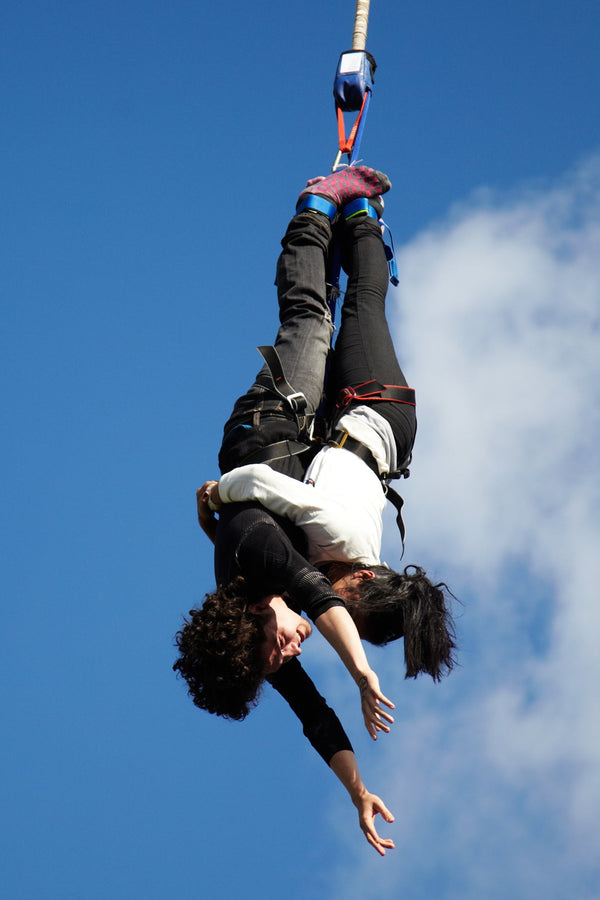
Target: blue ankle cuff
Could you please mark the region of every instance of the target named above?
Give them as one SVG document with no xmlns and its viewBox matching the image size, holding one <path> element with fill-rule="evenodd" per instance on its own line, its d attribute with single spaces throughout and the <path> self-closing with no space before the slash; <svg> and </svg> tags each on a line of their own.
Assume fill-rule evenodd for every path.
<svg viewBox="0 0 600 900">
<path fill-rule="evenodd" d="M 300 199 L 296 207 L 296 214 L 297 214 L 307 209 L 311 209 L 324 215 L 332 222 L 337 212 L 337 207 L 324 198 L 315 194 L 307 194 Z"/>
<path fill-rule="evenodd" d="M 379 216 L 374 207 L 370 205 L 368 199 L 364 198 L 359 198 L 352 201 L 343 208 L 342 213 L 343 216 L 346 221 L 358 215 L 365 213 L 372 218 L 379 221 Z"/>
</svg>

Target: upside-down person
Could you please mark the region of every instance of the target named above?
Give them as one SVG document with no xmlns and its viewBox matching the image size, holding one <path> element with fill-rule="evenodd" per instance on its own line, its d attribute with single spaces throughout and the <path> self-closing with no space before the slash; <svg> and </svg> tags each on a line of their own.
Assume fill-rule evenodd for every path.
<svg viewBox="0 0 600 900">
<path fill-rule="evenodd" d="M 218 588 L 191 617 L 176 637 L 181 654 L 174 667 L 184 676 L 197 706 L 239 720 L 247 715 L 265 677 L 288 701 L 301 720 L 308 738 L 348 789 L 369 842 L 382 854 L 393 843 L 378 836 L 373 821 L 377 812 L 392 820 L 382 801 L 364 788 L 350 743 L 338 721 L 299 664 L 302 643 L 311 633 L 310 623 L 298 614 L 303 610 L 335 648 L 359 687 L 365 724 L 373 739 L 394 721 L 381 705 L 392 708 L 368 663 L 358 634 L 381 644 L 404 634 L 408 676 L 427 670 L 435 679 L 452 666 L 452 628 L 441 585 L 434 586 L 419 569 L 399 575 L 380 565 L 381 514 L 385 501 L 380 478 L 393 472 L 409 458 L 416 427 L 412 397 L 396 359 L 384 313 L 388 268 L 378 221 L 381 194 L 390 188 L 386 176 L 364 167 L 352 167 L 312 184 L 302 196 L 282 244 L 277 281 L 281 324 L 275 342 L 277 374 L 266 364 L 248 392 L 238 400 L 226 425 L 219 461 L 223 476 L 218 491 L 211 483 L 199 492 L 199 521 L 215 542 L 215 565 Z M 394 386 L 393 399 L 378 398 L 377 409 L 356 398 L 334 417 L 336 445 L 319 453 L 307 475 L 311 483 L 303 486 L 308 424 L 320 403 L 332 328 L 324 281 L 334 218 L 338 223 L 349 278 L 331 383 L 342 389 L 371 380 Z M 348 492 L 348 483 L 357 499 L 364 493 L 367 515 L 343 527 L 347 513 L 334 497 L 336 490 Z M 276 500 L 281 485 L 269 481 L 271 474 L 288 487 L 292 480 L 303 493 Z M 307 526 L 311 519 L 329 520 L 327 538 Z M 217 525 L 209 510 L 217 500 L 250 500 L 223 504 Z M 293 385 L 293 399 L 287 399 L 281 384 Z M 247 483 L 254 483 L 253 493 L 245 494 Z M 306 562 L 306 556 L 329 576 Z"/>
</svg>

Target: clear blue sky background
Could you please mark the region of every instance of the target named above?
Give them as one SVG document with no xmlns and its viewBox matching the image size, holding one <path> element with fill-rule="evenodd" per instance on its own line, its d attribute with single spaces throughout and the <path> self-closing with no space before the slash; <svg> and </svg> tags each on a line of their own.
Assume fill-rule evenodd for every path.
<svg viewBox="0 0 600 900">
<path fill-rule="evenodd" d="M 481 730 L 475 698 L 482 682 L 500 687 L 516 656 L 523 667 L 546 666 L 553 632 L 540 610 L 557 600 L 538 565 L 509 547 L 484 591 L 434 544 L 424 555 L 429 568 L 450 581 L 464 603 L 459 625 L 463 668 L 440 687 L 404 682 L 383 653 L 372 656 L 399 708 L 396 728 L 384 748 L 363 738 L 357 698 L 340 667 L 316 641 L 303 658 L 350 731 L 368 783 L 396 812 L 396 852 L 380 861 L 363 840 L 342 789 L 305 740 L 292 714 L 271 693 L 244 724 L 224 722 L 196 710 L 171 671 L 174 635 L 184 614 L 213 584 L 211 549 L 196 526 L 194 489 L 215 474 L 222 421 L 258 366 L 257 345 L 272 340 L 275 320 L 274 268 L 279 239 L 306 178 L 329 171 L 337 147 L 331 88 L 338 55 L 351 44 L 354 1 L 261 2 L 23 1 L 3 4 L 0 17 L 2 331 L 0 353 L 3 382 L 2 625 L 2 855 L 0 893 L 7 898 L 299 898 L 336 897 L 476 898 L 599 897 L 596 846 L 588 846 L 575 825 L 564 838 L 580 786 L 574 775 L 594 754 L 565 762 L 574 791 L 544 806 L 545 784 L 530 795 L 526 786 L 537 771 L 554 784 L 558 770 L 533 755 L 530 769 L 501 770 L 502 722 L 510 703 L 486 697 L 490 763 L 468 787 L 458 761 Z M 416 235 L 449 233 L 473 197 L 486 196 L 490 215 L 522 196 L 542 198 L 598 153 L 599 7 L 594 0 L 507 2 L 372 0 L 368 44 L 379 65 L 362 155 L 369 164 L 389 172 L 394 186 L 387 206 L 397 245 L 419 246 Z M 427 404 L 416 459 L 456 454 L 477 437 L 461 424 L 439 445 L 427 440 Z M 511 631 L 482 599 L 502 592 L 520 601 Z M 431 353 L 427 314 L 414 327 L 414 357 Z M 500 636 L 508 650 L 487 669 L 486 645 Z M 542 711 L 538 729 L 512 757 L 521 760 L 545 733 Z M 409 493 L 427 480 L 416 463 Z M 503 514 L 482 500 L 483 521 Z M 404 801 L 412 780 L 421 788 L 411 803 Z M 460 505 L 454 507 L 453 532 L 461 532 Z M 406 265 L 423 274 L 416 249 Z M 425 544 L 408 545 L 406 562 Z M 495 829 L 507 837 L 496 847 Z"/>
</svg>

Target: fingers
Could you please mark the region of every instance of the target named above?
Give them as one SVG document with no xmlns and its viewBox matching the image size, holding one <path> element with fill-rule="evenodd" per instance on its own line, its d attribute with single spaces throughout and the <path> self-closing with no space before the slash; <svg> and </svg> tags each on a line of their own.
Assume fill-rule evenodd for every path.
<svg viewBox="0 0 600 900">
<path fill-rule="evenodd" d="M 389 734 L 390 730 L 387 725 L 382 725 L 377 722 L 368 722 L 367 725 L 367 730 L 375 742 L 377 739 L 377 734 L 382 730 L 384 734 Z"/>
<path fill-rule="evenodd" d="M 395 708 L 395 704 L 379 691 L 374 693 L 376 694 L 378 700 L 384 703 L 388 708 L 393 709 Z"/>
<path fill-rule="evenodd" d="M 390 839 L 386 839 L 374 838 L 371 834 L 367 832 L 366 835 L 367 840 L 376 850 L 381 856 L 386 856 L 386 849 L 395 849 L 394 842 Z"/>
<path fill-rule="evenodd" d="M 373 724 L 376 730 L 377 731 L 381 731 L 385 733 L 390 733 L 390 727 L 379 719 L 375 718 L 373 721 Z"/>
<path fill-rule="evenodd" d="M 367 840 L 375 849 L 381 856 L 386 856 L 386 849 L 382 846 L 380 841 L 374 839 L 370 833 L 366 832 L 366 836 Z"/>
<path fill-rule="evenodd" d="M 385 856 L 386 850 L 395 848 L 394 840 L 387 838 L 380 838 L 374 824 L 374 818 L 377 812 L 381 812 L 386 821 L 391 822 L 395 819 L 379 798 L 373 796 L 373 810 L 370 814 L 369 818 L 364 818 L 361 822 L 362 829 L 369 844 L 374 847 L 381 856 Z"/>
<path fill-rule="evenodd" d="M 394 849 L 395 845 L 392 839 L 380 837 L 375 826 L 375 818 L 378 813 L 382 815 L 386 822 L 393 822 L 394 818 L 392 814 L 387 808 L 381 798 L 374 794 L 367 792 L 361 797 L 357 805 L 359 812 L 359 820 L 360 826 L 368 842 L 381 856 L 385 855 L 387 850 Z"/>
<path fill-rule="evenodd" d="M 369 734 L 373 740 L 377 740 L 377 732 L 381 731 L 385 733 L 390 733 L 390 725 L 394 724 L 394 718 L 379 706 L 379 700 L 365 693 L 363 696 L 363 715 L 366 727 Z"/>
<path fill-rule="evenodd" d="M 390 733 L 390 728 L 386 725 L 376 720 L 370 720 L 365 715 L 365 725 L 370 736 L 376 742 L 378 732 Z"/>
<path fill-rule="evenodd" d="M 375 705 L 378 705 L 378 701 L 384 703 L 389 709 L 395 709 L 395 704 L 381 692 L 379 681 L 375 672 L 371 671 L 360 679 L 359 684 L 359 688 L 363 697 L 368 698 L 370 694 L 374 699 Z"/>
<path fill-rule="evenodd" d="M 368 729 L 372 728 L 374 732 L 382 731 L 385 733 L 390 733 L 390 728 L 377 712 L 364 716 Z M 391 724 L 393 724 L 393 719 L 390 719 Z"/>
<path fill-rule="evenodd" d="M 196 491 L 196 495 L 198 510 L 200 511 L 203 506 L 208 506 L 211 498 L 212 489 L 219 483 L 215 481 L 211 480 L 206 482 Z"/>
<path fill-rule="evenodd" d="M 208 499 L 211 495 L 212 489 L 219 483 L 213 480 L 211 480 L 204 483 L 201 488 L 197 490 L 196 494 L 198 501 Z"/>
<path fill-rule="evenodd" d="M 377 812 L 379 812 L 386 821 L 390 823 L 394 821 L 394 816 L 391 812 L 385 805 L 383 801 L 378 797 L 374 797 L 374 806 Z"/>
<path fill-rule="evenodd" d="M 395 723 L 394 722 L 394 718 L 388 713 L 378 707 L 375 712 L 375 716 L 380 719 L 382 719 L 391 724 Z"/>
<path fill-rule="evenodd" d="M 207 482 L 196 491 L 198 521 L 203 530 L 206 530 L 206 526 L 215 520 L 214 513 L 209 506 L 210 492 L 210 486 L 217 482 Z"/>
</svg>

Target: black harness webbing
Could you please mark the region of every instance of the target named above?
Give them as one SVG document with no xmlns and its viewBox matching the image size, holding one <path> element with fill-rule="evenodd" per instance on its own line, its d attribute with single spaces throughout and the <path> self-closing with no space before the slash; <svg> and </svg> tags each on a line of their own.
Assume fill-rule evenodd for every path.
<svg viewBox="0 0 600 900">
<path fill-rule="evenodd" d="M 382 476 L 380 475 L 377 461 L 368 447 L 358 440 L 351 437 L 343 430 L 335 433 L 329 443 L 332 447 L 345 449 L 357 456 L 373 471 L 380 480 L 385 495 L 395 508 L 397 513 L 396 520 L 401 538 L 403 551 L 406 531 L 402 516 L 404 501 L 400 494 L 390 487 L 389 482 L 393 478 L 408 477 L 410 473 L 407 467 L 409 460 L 396 472 Z"/>
<path fill-rule="evenodd" d="M 403 498 L 388 485 L 392 478 L 408 477 L 409 471 L 407 467 L 408 461 L 396 472 L 381 476 L 378 465 L 373 455 L 365 444 L 349 436 L 345 430 L 334 434 L 329 442 L 331 446 L 346 449 L 361 459 L 379 478 L 386 497 L 397 510 L 396 520 L 402 541 L 402 556 L 404 551 L 405 527 L 401 512 L 404 502 Z M 279 356 L 275 347 L 266 345 L 257 347 L 269 370 L 273 384 L 273 392 L 288 405 L 298 421 L 299 433 L 305 431 L 307 423 L 305 413 L 307 402 L 304 394 L 297 391 L 287 382 Z M 383 385 L 376 381 L 370 381 L 359 385 L 342 389 L 338 396 L 336 407 L 345 407 L 353 401 L 364 402 L 383 401 L 404 403 L 415 406 L 415 391 L 405 386 Z M 244 459 L 244 464 L 257 463 L 267 463 L 292 456 L 316 451 L 316 447 L 294 441 L 283 440 L 256 450 Z"/>
<path fill-rule="evenodd" d="M 396 522 L 400 533 L 402 545 L 402 552 L 401 559 L 404 554 L 404 549 L 405 535 L 406 531 L 402 516 L 402 510 L 404 503 L 404 501 L 400 494 L 390 487 L 387 483 L 384 490 L 387 500 L 392 503 L 396 510 Z"/>
<path fill-rule="evenodd" d="M 267 463 L 310 452 L 312 453 L 316 452 L 316 448 L 312 446 L 295 441 L 289 440 L 282 440 L 254 451 L 244 458 L 242 464 L 247 465 L 253 463 Z"/>
<path fill-rule="evenodd" d="M 305 395 L 301 392 L 297 391 L 287 382 L 279 356 L 274 346 L 259 346 L 257 349 L 262 356 L 269 370 L 273 383 L 273 392 L 288 404 L 296 417 L 304 417 L 307 404 Z"/>
<path fill-rule="evenodd" d="M 350 437 L 346 431 L 339 432 L 338 430 L 329 442 L 330 446 L 345 449 L 357 456 L 379 477 L 379 468 L 374 456 L 367 446 L 358 440 Z"/>
</svg>

